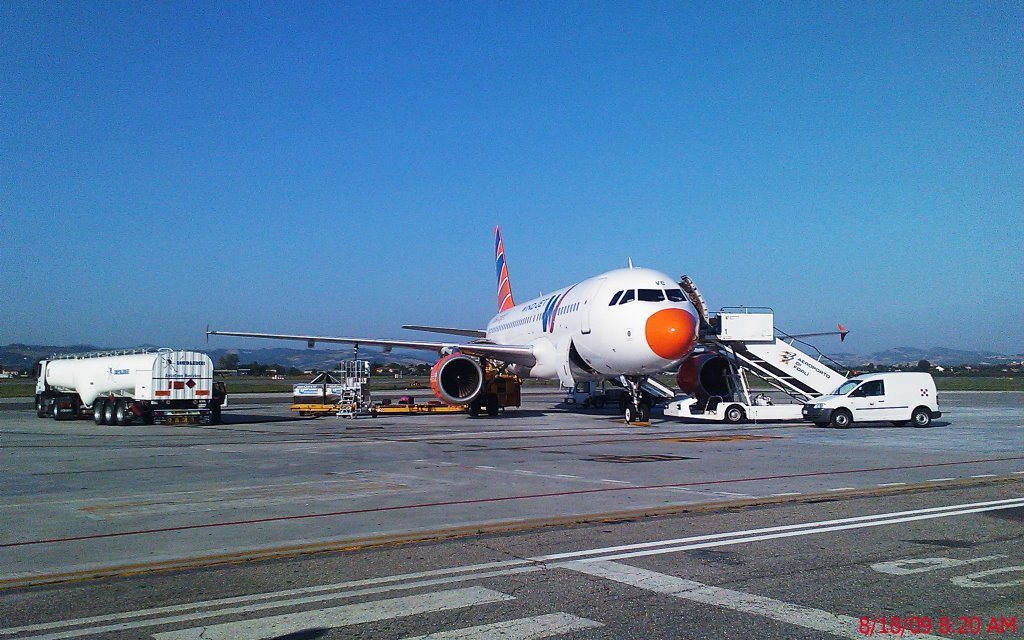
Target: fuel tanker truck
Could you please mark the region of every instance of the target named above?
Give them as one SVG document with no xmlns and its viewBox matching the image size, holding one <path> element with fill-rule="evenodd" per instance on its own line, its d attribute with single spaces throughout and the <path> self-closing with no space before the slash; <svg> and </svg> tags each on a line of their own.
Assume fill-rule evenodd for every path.
<svg viewBox="0 0 1024 640">
<path fill-rule="evenodd" d="M 96 424 L 126 425 L 138 419 L 145 424 L 162 423 L 219 423 L 225 397 L 223 383 L 213 381 L 214 366 L 209 356 L 201 352 L 161 349 L 156 351 L 127 351 L 64 355 L 41 361 L 36 365 L 36 407 L 38 418 L 52 417 L 57 420 L 75 419 L 91 414 Z"/>
</svg>

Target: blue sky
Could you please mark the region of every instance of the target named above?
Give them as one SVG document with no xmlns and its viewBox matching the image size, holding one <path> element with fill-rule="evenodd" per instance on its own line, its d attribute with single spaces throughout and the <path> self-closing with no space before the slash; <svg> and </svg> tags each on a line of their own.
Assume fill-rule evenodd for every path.
<svg viewBox="0 0 1024 640">
<path fill-rule="evenodd" d="M 1024 351 L 1022 228 L 1024 218 L 1024 9 L 1022 2 L 942 3 L 248 3 L 4 3 L 0 15 L 0 342 L 201 345 L 203 328 L 398 337 L 402 322 L 481 327 L 495 311 L 491 227 L 503 226 L 513 289 L 518 300 L 633 262 L 697 280 L 712 307 L 741 304 L 774 306 L 778 326 L 793 332 L 819 330 L 840 321 L 853 330 L 846 347 L 859 353 L 899 345 Z M 223 338 L 218 347 L 247 344 Z"/>
</svg>

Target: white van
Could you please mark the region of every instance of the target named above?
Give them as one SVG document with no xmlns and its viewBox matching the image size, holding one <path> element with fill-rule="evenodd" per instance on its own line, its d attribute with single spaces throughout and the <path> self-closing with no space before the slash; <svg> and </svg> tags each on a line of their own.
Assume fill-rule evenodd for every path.
<svg viewBox="0 0 1024 640">
<path fill-rule="evenodd" d="M 916 427 L 925 427 L 940 416 L 935 382 L 930 374 L 921 372 L 895 372 L 866 374 L 850 378 L 829 395 L 821 396 L 803 406 L 802 417 L 820 426 L 828 424 L 838 428 L 848 427 L 852 422 L 866 422 L 889 421 L 900 427 L 912 422 Z"/>
</svg>

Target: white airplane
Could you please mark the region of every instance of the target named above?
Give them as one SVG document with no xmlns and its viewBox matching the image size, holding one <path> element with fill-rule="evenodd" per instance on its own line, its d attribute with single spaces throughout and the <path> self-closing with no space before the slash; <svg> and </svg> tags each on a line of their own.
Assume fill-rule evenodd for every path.
<svg viewBox="0 0 1024 640">
<path fill-rule="evenodd" d="M 433 342 L 206 330 L 208 335 L 219 335 L 305 341 L 310 348 L 318 342 L 378 346 L 436 351 L 441 357 L 431 370 L 431 383 L 438 398 L 451 404 L 470 405 L 480 401 L 490 371 L 505 371 L 518 376 L 560 380 L 565 387 L 581 381 L 608 379 L 617 380 L 630 396 L 624 411 L 626 422 L 646 421 L 650 414 L 650 399 L 641 387 L 650 375 L 676 368 L 694 351 L 699 326 L 697 311 L 682 290 L 664 272 L 632 267 L 609 271 L 518 305 L 514 303 L 500 230 L 494 228 L 498 312 L 483 330 L 407 325 L 402 328 L 468 337 L 471 341 Z"/>
</svg>

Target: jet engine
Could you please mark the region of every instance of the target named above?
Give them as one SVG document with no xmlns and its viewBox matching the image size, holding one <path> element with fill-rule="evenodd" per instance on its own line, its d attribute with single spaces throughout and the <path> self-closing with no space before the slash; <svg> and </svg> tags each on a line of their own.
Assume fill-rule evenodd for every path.
<svg viewBox="0 0 1024 640">
<path fill-rule="evenodd" d="M 731 386 L 728 379 L 733 375 L 733 367 L 727 358 L 715 353 L 706 353 L 686 359 L 680 366 L 676 380 L 679 387 L 683 392 L 690 394 L 703 401 L 716 396 L 724 400 L 731 400 Z"/>
<path fill-rule="evenodd" d="M 432 367 L 430 375 L 430 382 L 432 389 L 437 397 L 448 404 L 459 405 L 467 405 L 479 396 L 484 386 L 485 374 L 479 362 L 472 358 L 460 353 L 453 353 L 442 358 Z"/>
</svg>

